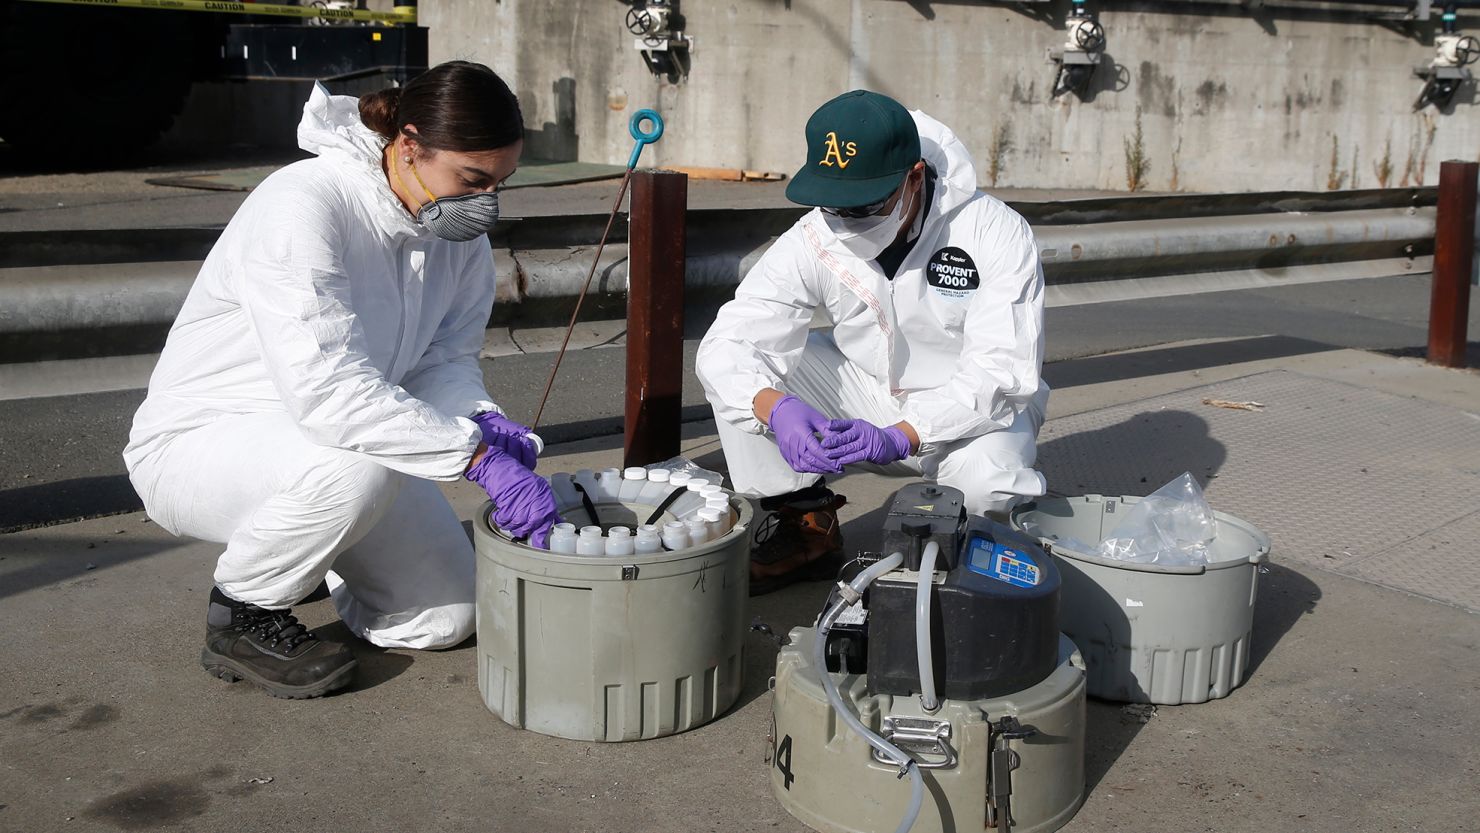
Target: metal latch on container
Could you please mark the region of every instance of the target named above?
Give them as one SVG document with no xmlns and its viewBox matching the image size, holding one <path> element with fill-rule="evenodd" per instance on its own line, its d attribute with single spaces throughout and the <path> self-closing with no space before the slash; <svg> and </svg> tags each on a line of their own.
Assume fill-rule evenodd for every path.
<svg viewBox="0 0 1480 833">
<path fill-rule="evenodd" d="M 957 754 L 950 742 L 952 727 L 949 721 L 907 716 L 887 716 L 883 718 L 881 736 L 912 756 L 920 769 L 945 769 L 954 768 L 958 762 Z M 884 756 L 875 748 L 872 752 L 873 759 L 888 766 L 896 764 Z"/>
<path fill-rule="evenodd" d="M 636 580 L 638 572 L 638 567 L 634 565 L 624 565 L 622 568 L 621 580 L 625 581 Z"/>
<path fill-rule="evenodd" d="M 1010 799 L 1011 795 L 1011 773 L 1021 765 L 1021 759 L 1017 752 L 1009 747 L 1009 741 L 1023 739 L 1038 734 L 1036 727 L 1022 725 L 1014 716 L 1005 716 L 989 725 L 993 740 L 989 776 L 989 790 L 987 806 L 987 827 L 998 829 L 1002 833 L 1010 833 L 1013 824 Z"/>
</svg>

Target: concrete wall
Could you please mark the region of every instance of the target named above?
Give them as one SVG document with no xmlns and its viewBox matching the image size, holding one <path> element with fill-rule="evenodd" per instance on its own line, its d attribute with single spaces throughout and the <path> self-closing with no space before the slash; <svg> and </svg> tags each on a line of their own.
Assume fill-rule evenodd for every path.
<svg viewBox="0 0 1480 833">
<path fill-rule="evenodd" d="M 1411 112 L 1422 83 L 1411 71 L 1432 58 L 1432 22 L 1413 33 L 1369 18 L 1382 10 L 1317 7 L 1245 9 L 1239 5 L 1189 2 L 1094 3 L 1108 32 L 1107 56 L 1087 97 L 1049 98 L 1055 73 L 1044 52 L 1062 42 L 1067 0 L 1019 5 L 953 0 L 679 0 L 687 31 L 696 41 L 688 77 L 677 84 L 655 78 L 645 67 L 622 23 L 627 4 L 610 0 L 423 0 L 420 17 L 431 29 L 431 60 L 477 59 L 499 70 L 519 94 L 531 132 L 529 153 L 546 157 L 621 164 L 631 150 L 625 122 L 634 110 L 651 106 L 664 114 L 669 130 L 647 164 L 741 167 L 792 173 L 804 157 L 802 126 L 817 104 L 855 86 L 878 89 L 953 126 L 972 150 L 984 185 L 994 139 L 1006 136 L 997 185 L 1009 187 L 1126 189 L 1126 142 L 1135 134 L 1138 112 L 1149 168 L 1144 187 L 1154 191 L 1309 189 L 1377 187 L 1382 159 L 1392 168 L 1386 184 L 1435 183 L 1442 158 L 1475 159 L 1480 152 L 1480 112 L 1473 83 L 1461 88 L 1451 113 Z M 1460 26 L 1473 32 L 1480 22 L 1471 14 Z"/>
</svg>

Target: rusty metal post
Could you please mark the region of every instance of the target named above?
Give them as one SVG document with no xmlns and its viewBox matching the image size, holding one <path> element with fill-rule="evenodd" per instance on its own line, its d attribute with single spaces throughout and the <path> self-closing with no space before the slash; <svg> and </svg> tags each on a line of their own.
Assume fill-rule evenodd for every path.
<svg viewBox="0 0 1480 833">
<path fill-rule="evenodd" d="M 1470 290 L 1476 242 L 1476 214 L 1477 180 L 1480 176 L 1480 163 L 1450 160 L 1441 164 L 1436 228 L 1427 359 L 1429 363 L 1450 367 L 1463 367 L 1465 363 Z"/>
<path fill-rule="evenodd" d="M 639 466 L 671 458 L 679 453 L 683 370 L 683 323 L 685 264 L 687 175 L 678 172 L 645 170 L 632 173 L 629 240 L 629 269 L 624 466 Z"/>
</svg>

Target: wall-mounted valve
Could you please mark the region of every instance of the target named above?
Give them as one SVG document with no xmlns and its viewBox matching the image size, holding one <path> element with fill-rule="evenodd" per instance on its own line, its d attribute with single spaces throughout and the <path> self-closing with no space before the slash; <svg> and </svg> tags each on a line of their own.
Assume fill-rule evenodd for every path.
<svg viewBox="0 0 1480 833">
<path fill-rule="evenodd" d="M 1058 66 L 1052 95 L 1056 97 L 1071 91 L 1083 96 L 1094 73 L 1101 60 L 1106 44 L 1106 37 L 1104 28 L 1095 15 L 1086 10 L 1085 0 L 1073 0 L 1066 27 L 1066 42 L 1059 48 L 1049 50 L 1049 60 Z"/>
<path fill-rule="evenodd" d="M 1456 30 L 1456 12 L 1453 6 L 1446 8 L 1442 16 L 1442 33 L 1435 36 L 1435 56 L 1429 65 L 1416 68 L 1414 73 L 1425 80 L 1424 86 L 1414 106 L 1414 110 L 1419 110 L 1431 104 L 1440 109 L 1447 107 L 1460 86 L 1473 77 L 1467 66 L 1480 58 L 1480 40 L 1472 35 L 1459 34 Z"/>
<path fill-rule="evenodd" d="M 682 20 L 677 11 L 677 0 L 634 0 L 626 15 L 625 24 L 629 32 L 635 36 L 633 46 L 642 56 L 646 64 L 652 72 L 676 80 L 687 74 L 688 55 L 693 41 L 681 31 Z"/>
</svg>

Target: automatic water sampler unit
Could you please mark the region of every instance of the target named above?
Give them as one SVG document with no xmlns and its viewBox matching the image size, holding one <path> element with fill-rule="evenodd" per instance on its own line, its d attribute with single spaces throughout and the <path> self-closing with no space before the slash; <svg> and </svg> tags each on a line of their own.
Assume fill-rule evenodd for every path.
<svg viewBox="0 0 1480 833">
<path fill-rule="evenodd" d="M 1066 824 L 1084 798 L 1085 669 L 1075 645 L 1057 630 L 1060 578 L 1054 563 L 1034 541 L 988 518 L 967 516 L 959 489 L 917 482 L 895 493 L 884 523 L 881 552 L 862 554 L 845 568 L 815 627 L 796 627 L 778 654 L 774 691 L 770 778 L 774 795 L 792 816 L 825 833 L 871 833 L 889 830 L 927 832 L 985 830 L 1048 833 Z"/>
</svg>

